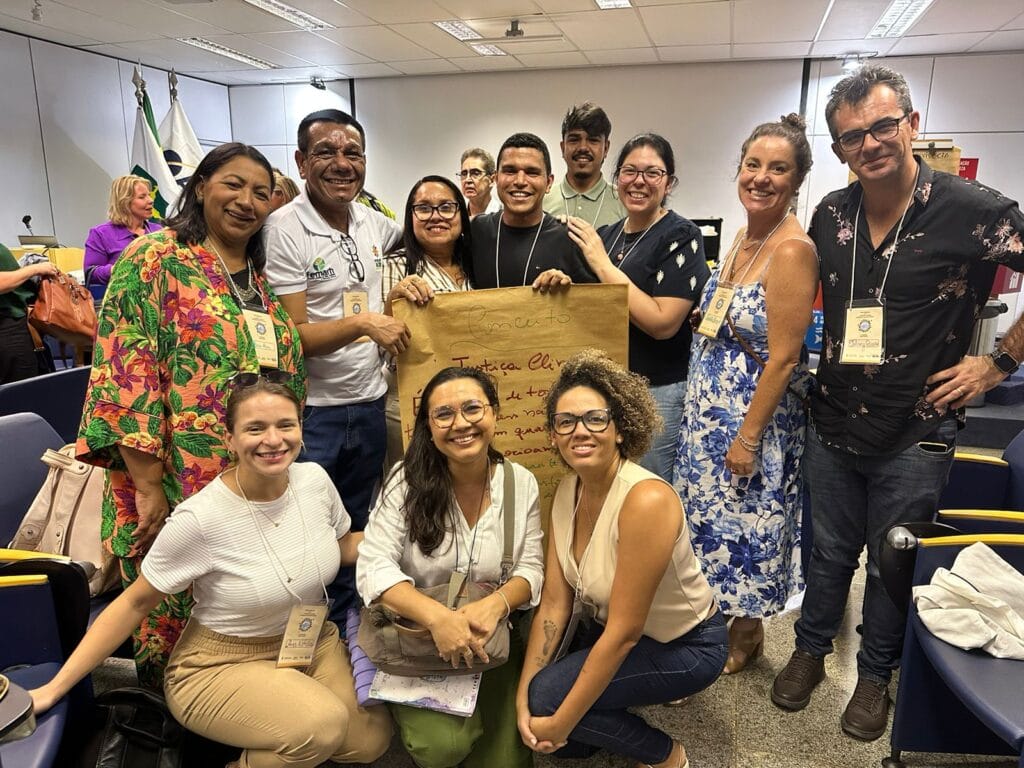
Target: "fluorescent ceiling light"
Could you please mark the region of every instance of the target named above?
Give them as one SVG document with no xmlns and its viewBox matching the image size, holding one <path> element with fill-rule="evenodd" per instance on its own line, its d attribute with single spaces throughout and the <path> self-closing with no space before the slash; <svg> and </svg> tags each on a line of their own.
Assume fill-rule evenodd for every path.
<svg viewBox="0 0 1024 768">
<path fill-rule="evenodd" d="M 264 70 L 278 68 L 275 64 L 266 61 L 243 53 L 234 49 L 219 44 L 201 37 L 190 37 L 188 38 L 177 38 L 177 41 L 244 63 L 255 68 Z"/>
<path fill-rule="evenodd" d="M 604 10 L 613 9 L 626 8 L 631 7 L 630 0 L 596 0 L 596 3 L 600 9 Z"/>
<path fill-rule="evenodd" d="M 470 46 L 472 48 L 478 53 L 485 56 L 503 56 L 507 55 L 503 50 L 492 44 L 487 44 L 471 43 Z"/>
<path fill-rule="evenodd" d="M 467 24 L 458 20 L 448 20 L 444 21 L 434 21 L 434 25 L 461 41 L 480 39 L 482 36 Z"/>
<path fill-rule="evenodd" d="M 307 31 L 314 31 L 335 28 L 331 24 L 278 0 L 243 0 L 248 4 L 279 17 L 292 24 Z"/>
<path fill-rule="evenodd" d="M 934 0 L 893 0 L 882 14 L 868 34 L 866 38 L 890 38 L 902 36 L 927 9 Z"/>
<path fill-rule="evenodd" d="M 546 34 L 544 35 L 535 35 L 507 36 L 488 38 L 481 37 L 468 42 L 472 44 L 481 44 L 502 45 L 543 42 L 565 42 L 565 37 L 561 34 Z"/>
</svg>

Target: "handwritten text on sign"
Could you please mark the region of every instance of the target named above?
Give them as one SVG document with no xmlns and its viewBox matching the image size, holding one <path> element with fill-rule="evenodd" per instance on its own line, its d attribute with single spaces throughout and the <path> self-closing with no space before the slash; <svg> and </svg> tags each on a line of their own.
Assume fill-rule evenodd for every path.
<svg viewBox="0 0 1024 768">
<path fill-rule="evenodd" d="M 597 347 L 625 366 L 628 362 L 628 331 L 627 288 L 623 285 L 577 285 L 556 294 L 540 294 L 527 287 L 438 294 L 430 304 L 421 308 L 405 301 L 395 301 L 394 314 L 410 328 L 411 345 L 398 359 L 398 384 L 404 440 L 407 445 L 423 388 L 434 374 L 448 366 L 476 366 L 492 375 L 497 381 L 500 406 L 496 428 L 495 446 L 511 459 L 529 469 L 538 480 L 545 520 L 558 482 L 565 470 L 550 443 L 543 402 L 564 361 L 573 353 L 587 347 Z"/>
</svg>

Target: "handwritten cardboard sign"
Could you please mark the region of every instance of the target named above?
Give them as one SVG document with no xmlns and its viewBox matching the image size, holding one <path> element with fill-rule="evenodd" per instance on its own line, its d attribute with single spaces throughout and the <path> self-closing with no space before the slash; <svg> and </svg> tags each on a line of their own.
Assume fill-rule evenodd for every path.
<svg viewBox="0 0 1024 768">
<path fill-rule="evenodd" d="M 623 285 L 577 285 L 556 294 L 540 294 L 526 287 L 439 294 L 424 308 L 403 300 L 394 302 L 394 316 L 407 324 L 411 333 L 411 345 L 398 359 L 398 382 L 404 442 L 407 446 L 423 389 L 432 376 L 447 366 L 477 366 L 496 378 L 500 403 L 494 445 L 512 460 L 532 471 L 538 481 L 545 524 L 555 489 L 565 469 L 551 445 L 544 410 L 544 399 L 563 362 L 573 353 L 587 347 L 598 347 L 623 365 L 628 365 L 628 325 L 627 288 Z"/>
</svg>

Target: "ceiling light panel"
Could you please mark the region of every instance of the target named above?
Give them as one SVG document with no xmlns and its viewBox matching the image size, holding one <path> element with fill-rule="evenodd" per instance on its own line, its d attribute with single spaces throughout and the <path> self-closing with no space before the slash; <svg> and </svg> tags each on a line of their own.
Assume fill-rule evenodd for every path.
<svg viewBox="0 0 1024 768">
<path fill-rule="evenodd" d="M 446 32 L 460 41 L 479 39 L 483 36 L 477 32 L 464 22 L 456 20 L 434 21 L 435 26 Z"/>
<path fill-rule="evenodd" d="M 626 8 L 632 7 L 630 0 L 595 0 L 598 7 L 603 10 Z"/>
<path fill-rule="evenodd" d="M 248 55 L 229 47 L 221 45 L 201 37 L 190 37 L 188 38 L 176 38 L 178 42 L 186 44 L 228 58 L 244 63 L 255 68 L 264 70 L 278 68 L 273 63 Z"/>
<path fill-rule="evenodd" d="M 279 0 L 243 0 L 248 4 L 281 18 L 298 27 L 307 31 L 315 31 L 334 28 L 331 24 L 310 14 L 293 7 Z"/>
<path fill-rule="evenodd" d="M 918 19 L 928 8 L 934 0 L 893 0 L 879 18 L 867 36 L 867 38 L 890 38 L 902 36 Z"/>
<path fill-rule="evenodd" d="M 495 45 L 491 44 L 478 44 L 470 44 L 470 47 L 478 53 L 485 56 L 503 56 L 507 55 L 506 53 Z"/>
</svg>

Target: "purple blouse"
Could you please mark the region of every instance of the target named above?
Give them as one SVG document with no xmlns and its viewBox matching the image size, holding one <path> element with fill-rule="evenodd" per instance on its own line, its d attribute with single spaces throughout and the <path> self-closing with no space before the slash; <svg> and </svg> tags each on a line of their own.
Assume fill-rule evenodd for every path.
<svg viewBox="0 0 1024 768">
<path fill-rule="evenodd" d="M 138 236 L 129 227 L 108 221 L 91 229 L 85 243 L 84 268 L 86 272 L 94 267 L 90 280 L 92 284 L 108 284 L 114 264 L 124 249 Z M 146 233 L 155 232 L 162 228 L 161 224 L 148 220 L 144 225 Z"/>
</svg>

